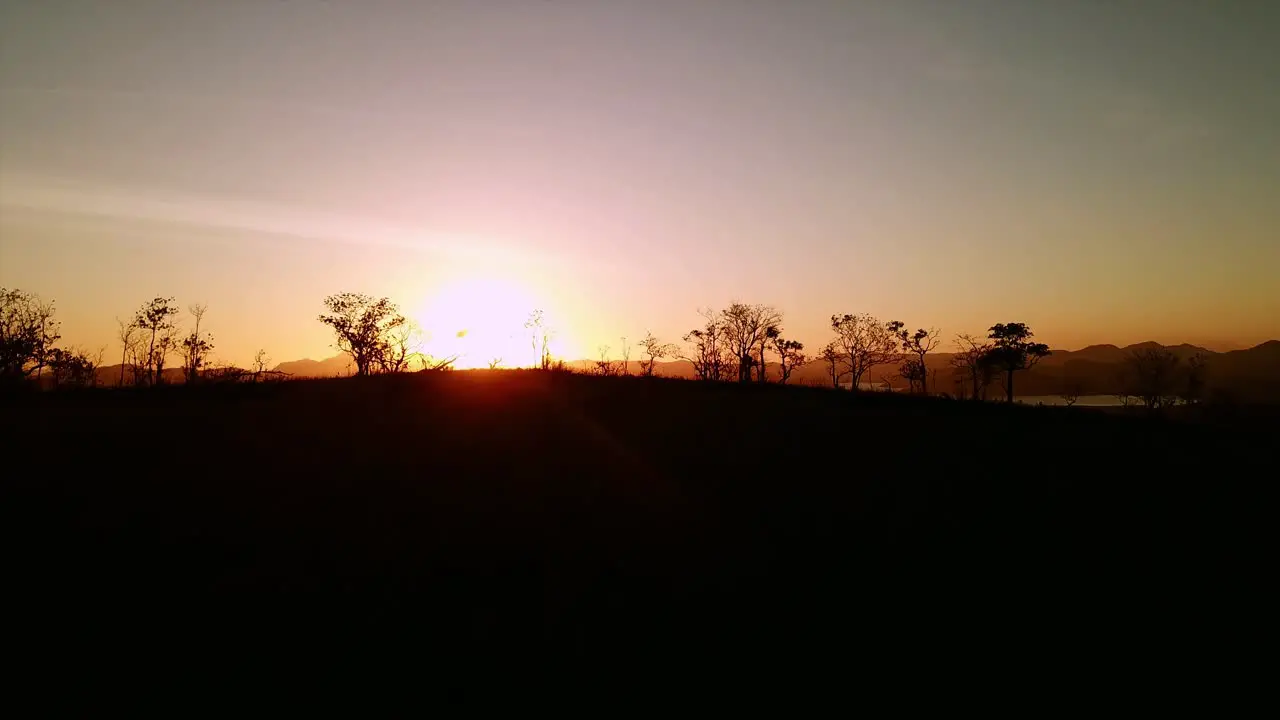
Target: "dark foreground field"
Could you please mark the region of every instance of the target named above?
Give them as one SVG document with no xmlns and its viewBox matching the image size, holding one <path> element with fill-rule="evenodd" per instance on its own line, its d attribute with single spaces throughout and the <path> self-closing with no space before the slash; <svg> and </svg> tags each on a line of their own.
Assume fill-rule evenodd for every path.
<svg viewBox="0 0 1280 720">
<path fill-rule="evenodd" d="M 0 418 L 5 463 L 3 508 L 10 541 L 6 592 L 21 626 L 51 654 L 113 653 L 159 640 L 171 658 L 226 650 L 252 656 L 285 637 L 294 649 L 358 640 L 394 644 L 416 659 L 510 658 L 595 657 L 720 658 L 788 667 L 886 660 L 888 648 L 915 663 L 948 655 L 1013 659 L 1149 657 L 1225 640 L 1248 644 L 1255 586 L 1267 581 L 1273 426 L 1178 424 L 1067 409 L 1007 407 L 889 396 L 854 397 L 824 390 L 543 374 L 462 372 L 247 386 L 31 395 L 6 400 Z"/>
</svg>

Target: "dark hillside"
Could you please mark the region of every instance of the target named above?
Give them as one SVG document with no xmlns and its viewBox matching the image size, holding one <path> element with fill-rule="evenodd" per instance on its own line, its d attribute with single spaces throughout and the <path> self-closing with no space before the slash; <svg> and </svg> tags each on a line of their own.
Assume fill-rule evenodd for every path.
<svg viewBox="0 0 1280 720">
<path fill-rule="evenodd" d="M 410 638 L 438 647 L 593 653 L 634 647 L 666 652 L 780 652 L 810 643 L 899 643 L 977 634 L 986 642 L 1055 643 L 1092 633 L 1152 631 L 1177 614 L 1182 641 L 1195 632 L 1197 613 L 1238 592 L 1264 567 L 1262 530 L 1272 521 L 1264 494 L 1268 429 L 1260 420 L 1244 429 L 1120 417 L 1076 409 L 1008 407 L 886 395 L 851 396 L 826 390 L 510 371 L 447 373 L 216 387 L 31 394 L 6 403 L 0 415 L 5 454 L 23 465 L 3 479 L 6 525 L 21 540 L 8 577 L 32 612 L 57 614 L 61 631 L 127 632 L 134 641 L 152 631 L 178 643 L 225 626 Z"/>
</svg>

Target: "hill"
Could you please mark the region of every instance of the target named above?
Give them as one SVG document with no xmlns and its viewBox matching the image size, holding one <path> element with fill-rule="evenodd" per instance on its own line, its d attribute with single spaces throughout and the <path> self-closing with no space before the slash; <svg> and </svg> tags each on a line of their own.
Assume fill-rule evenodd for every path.
<svg viewBox="0 0 1280 720">
<path fill-rule="evenodd" d="M 927 643 L 993 649 L 1025 642 L 1059 655 L 1122 635 L 1150 651 L 1203 641 L 1194 618 L 1223 602 L 1213 632 L 1248 617 L 1240 578 L 1262 577 L 1270 505 L 1256 476 L 1276 427 L 1257 420 L 1225 427 L 1138 420 L 1072 409 L 1011 407 L 882 394 L 857 396 L 802 387 L 744 386 L 517 371 L 458 372 L 268 384 L 29 394 L 0 405 L 0 432 L 6 454 L 58 459 L 43 472 L 7 474 L 0 503 L 6 529 L 25 541 L 6 568 L 15 613 L 63 653 L 91 635 L 104 648 L 174 635 L 204 652 L 225 642 L 237 652 L 283 636 L 329 641 L 339 632 L 451 659 L 566 653 L 598 662 L 612 652 L 690 662 L 694 658 L 824 658 L 823 647 L 855 648 L 878 661 Z"/>
<path fill-rule="evenodd" d="M 1241 401 L 1280 402 L 1280 341 L 1268 341 L 1252 348 L 1221 353 L 1188 344 L 1165 346 L 1150 341 L 1120 348 L 1114 345 L 1091 345 L 1076 351 L 1056 350 L 1030 371 L 1020 373 L 1016 383 L 1020 395 L 1057 395 L 1068 385 L 1079 386 L 1085 394 L 1111 394 L 1118 391 L 1117 378 L 1122 360 L 1136 350 L 1166 347 L 1183 360 L 1199 354 L 1207 359 L 1208 391 L 1226 393 Z M 347 356 L 340 355 L 320 361 L 304 360 L 281 363 L 275 369 L 295 377 L 335 377 L 351 375 L 354 370 Z M 938 392 L 954 392 L 959 379 L 950 364 L 953 353 L 933 353 L 927 357 L 926 365 L 932 374 L 931 387 Z M 830 375 L 823 361 L 812 361 L 797 368 L 791 378 L 791 384 L 830 387 Z M 658 377 L 694 379 L 696 374 L 691 363 L 683 360 L 658 361 L 654 372 Z M 904 387 L 897 365 L 882 365 L 871 368 L 863 383 L 883 383 L 896 388 Z M 591 372 L 595 365 L 590 359 L 567 362 L 568 367 L 580 372 Z M 631 361 L 628 371 L 637 376 L 642 370 L 639 361 Z M 770 378 L 778 377 L 777 365 L 769 363 Z M 993 395 L 999 395 L 998 388 L 992 388 Z"/>
<path fill-rule="evenodd" d="M 339 355 L 320 361 L 305 359 L 280 363 L 273 369 L 277 372 L 296 377 L 305 378 L 344 377 L 353 375 L 355 371 L 354 363 L 348 355 Z"/>
</svg>

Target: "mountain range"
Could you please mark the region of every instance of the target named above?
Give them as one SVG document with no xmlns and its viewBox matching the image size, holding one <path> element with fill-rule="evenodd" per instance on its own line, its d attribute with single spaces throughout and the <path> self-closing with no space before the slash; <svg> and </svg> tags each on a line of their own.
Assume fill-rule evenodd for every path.
<svg viewBox="0 0 1280 720">
<path fill-rule="evenodd" d="M 1015 384 L 1020 395 L 1054 395 L 1063 391 L 1068 384 L 1079 386 L 1082 394 L 1108 394 L 1118 391 L 1117 378 L 1118 366 L 1132 351 L 1166 348 L 1184 361 L 1198 354 L 1206 359 L 1209 389 L 1228 393 L 1240 399 L 1267 402 L 1280 402 L 1280 340 L 1271 340 L 1247 349 L 1218 352 L 1188 344 L 1165 346 L 1151 341 L 1122 347 L 1109 344 L 1091 345 L 1076 351 L 1056 350 L 1031 370 L 1019 374 Z M 349 357 L 340 355 L 322 360 L 304 359 L 280 363 L 273 371 L 294 377 L 338 377 L 354 374 L 354 366 Z M 949 363 L 954 353 L 931 353 L 925 360 L 931 375 L 931 385 L 936 391 L 949 392 L 955 388 L 955 377 Z M 827 369 L 821 361 L 812 361 L 797 368 L 791 377 L 792 384 L 823 385 L 830 383 Z M 688 360 L 657 362 L 655 373 L 662 377 L 691 378 L 697 376 Z M 872 367 L 863 382 L 887 382 L 895 387 L 905 386 L 895 365 Z M 119 381 L 121 365 L 98 368 L 99 385 L 114 386 Z M 596 366 L 593 361 L 579 360 L 566 363 L 572 370 L 589 371 Z M 181 369 L 173 368 L 164 372 L 166 382 L 179 383 L 183 380 Z M 627 368 L 631 374 L 640 374 L 640 362 L 632 360 Z M 776 377 L 776 365 L 770 363 L 770 375 Z M 991 389 L 998 396 L 999 387 Z"/>
</svg>

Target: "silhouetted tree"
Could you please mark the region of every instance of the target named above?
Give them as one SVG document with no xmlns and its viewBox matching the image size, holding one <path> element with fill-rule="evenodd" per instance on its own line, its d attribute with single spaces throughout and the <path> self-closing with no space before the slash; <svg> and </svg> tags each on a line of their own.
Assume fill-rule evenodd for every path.
<svg viewBox="0 0 1280 720">
<path fill-rule="evenodd" d="M 163 370 L 164 360 L 174 343 L 174 339 L 171 334 L 175 329 L 172 318 L 179 313 L 173 298 L 156 297 L 142 306 L 135 314 L 134 323 L 146 339 L 146 351 L 144 356 L 148 382 L 153 385 L 160 383 L 160 374 Z"/>
<path fill-rule="evenodd" d="M 781 384 L 786 384 L 796 368 L 801 366 L 806 362 L 807 358 L 804 352 L 804 346 L 801 342 L 784 338 L 779 331 L 775 330 L 770 333 L 772 348 L 779 358 L 779 375 Z"/>
<path fill-rule="evenodd" d="M 1187 360 L 1184 384 L 1181 397 L 1185 404 L 1196 404 L 1203 400 L 1208 375 L 1207 358 L 1203 353 L 1196 353 Z"/>
<path fill-rule="evenodd" d="M 168 357 L 178 349 L 179 344 L 177 327 L 171 325 L 164 330 L 155 342 L 152 361 L 152 365 L 154 369 L 153 384 L 158 385 L 163 384 L 164 380 L 163 373 L 167 363 Z"/>
<path fill-rule="evenodd" d="M 549 345 L 552 334 L 551 329 L 547 326 L 544 315 L 543 310 L 533 310 L 523 326 L 531 332 L 532 346 L 538 358 L 535 366 L 545 370 L 550 369 L 552 364 L 549 349 Z"/>
<path fill-rule="evenodd" d="M 503 362 L 502 358 L 498 357 L 490 360 L 488 364 L 488 369 L 492 370 L 499 369 Z"/>
<path fill-rule="evenodd" d="M 335 347 L 350 356 L 355 363 L 358 376 L 366 376 L 376 369 L 385 357 L 386 349 L 390 342 L 389 334 L 407 322 L 396 305 L 387 298 L 375 299 L 367 295 L 356 293 L 343 293 L 324 298 L 324 303 L 329 312 L 318 317 L 319 321 L 331 327 L 336 337 Z"/>
<path fill-rule="evenodd" d="M 133 384 L 136 388 L 144 386 L 148 383 L 150 376 L 150 362 L 148 352 L 147 339 L 140 335 L 129 348 L 130 366 Z"/>
<path fill-rule="evenodd" d="M 117 316 L 116 321 L 118 326 L 117 337 L 122 346 L 122 356 L 118 386 L 123 387 L 124 383 L 126 365 L 129 360 L 131 353 L 136 353 L 136 346 L 138 342 L 138 328 L 133 321 L 127 322 L 120 320 Z"/>
<path fill-rule="evenodd" d="M 825 363 L 834 389 L 839 389 L 839 378 L 841 377 L 840 366 L 843 361 L 843 355 L 836 343 L 833 341 L 826 344 L 818 357 Z"/>
<path fill-rule="evenodd" d="M 882 323 L 870 314 L 844 314 L 831 316 L 831 326 L 836 335 L 835 343 L 844 353 L 843 359 L 851 379 L 851 390 L 857 391 L 863 377 L 873 366 L 894 363 L 899 358 L 897 332 L 902 323 Z"/>
<path fill-rule="evenodd" d="M 967 396 L 974 400 L 985 400 L 987 388 L 994 380 L 997 370 L 989 355 L 991 346 L 968 334 L 961 334 L 956 336 L 957 351 L 949 361 L 961 390 L 961 397 Z"/>
<path fill-rule="evenodd" d="M 413 323 L 408 320 L 386 331 L 381 351 L 375 362 L 379 372 L 396 373 L 407 371 L 414 360 L 421 358 L 425 367 L 425 358 L 420 354 L 421 333 Z"/>
<path fill-rule="evenodd" d="M 101 359 L 96 360 L 83 351 L 54 348 L 49 353 L 47 362 L 50 384 L 55 389 L 62 387 L 87 388 L 96 385 L 96 371 Z"/>
<path fill-rule="evenodd" d="M 757 382 L 764 383 L 768 381 L 766 350 L 774 351 L 776 347 L 776 340 L 781 337 L 782 329 L 779 325 L 773 325 L 765 329 L 765 335 L 758 349 L 758 360 L 754 363 L 757 370 L 756 378 Z"/>
<path fill-rule="evenodd" d="M 726 375 L 729 369 L 729 354 L 725 328 L 720 314 L 710 309 L 701 312 L 705 320 L 703 327 L 692 330 L 682 337 L 689 346 L 688 354 L 678 356 L 691 363 L 698 378 L 705 381 L 726 379 Z"/>
<path fill-rule="evenodd" d="M 768 380 L 766 350 L 776 350 L 777 340 L 782 336 L 781 319 L 781 313 L 778 313 L 776 318 L 772 319 L 771 323 L 766 326 L 764 336 L 758 347 L 757 381 L 765 384 Z"/>
<path fill-rule="evenodd" d="M 252 365 L 252 374 L 253 382 L 257 383 L 268 370 L 271 362 L 271 358 L 264 349 L 259 349 L 256 353 Z"/>
<path fill-rule="evenodd" d="M 921 360 L 917 358 L 907 356 L 903 361 L 899 367 L 899 376 L 908 383 L 909 392 L 914 393 L 918 392 L 924 393 L 924 388 L 927 387 L 926 370 Z"/>
<path fill-rule="evenodd" d="M 1112 394 L 1119 400 L 1122 407 L 1128 407 L 1135 395 L 1134 382 L 1134 378 L 1128 363 L 1122 361 L 1115 370 L 1115 392 Z"/>
<path fill-rule="evenodd" d="M 910 333 L 901 323 L 890 323 L 891 327 L 895 328 L 903 353 L 912 359 L 910 370 L 913 381 L 912 386 L 918 383 L 920 394 L 928 394 L 928 377 L 926 355 L 937 347 L 939 343 L 940 330 L 935 328 L 925 329 L 917 329 L 914 333 Z"/>
<path fill-rule="evenodd" d="M 987 354 L 987 360 L 1006 373 L 1006 400 L 1011 404 L 1014 400 L 1014 372 L 1030 369 L 1042 358 L 1050 354 L 1049 348 L 1044 343 L 1030 342 L 1034 332 L 1024 323 L 1002 323 L 991 326 L 988 338 L 994 342 Z"/>
<path fill-rule="evenodd" d="M 207 380 L 219 383 L 235 383 L 240 382 L 246 377 L 252 377 L 254 382 L 257 382 L 257 377 L 263 373 L 255 375 L 249 371 L 234 365 L 228 365 L 224 366 L 215 366 L 207 368 L 203 377 Z"/>
<path fill-rule="evenodd" d="M 621 362 L 621 374 L 630 376 L 630 358 L 631 348 L 627 341 L 627 339 L 624 335 L 621 339 L 622 345 L 621 353 L 622 357 Z"/>
<path fill-rule="evenodd" d="M 422 354 L 419 356 L 422 367 L 419 372 L 451 371 L 454 369 L 454 365 L 458 358 L 457 355 L 442 357 L 435 357 L 428 354 Z"/>
<path fill-rule="evenodd" d="M 207 311 L 207 306 L 199 303 L 190 305 L 188 309 L 194 320 L 194 327 L 191 333 L 184 337 L 181 341 L 184 371 L 187 383 L 195 383 L 199 380 L 201 371 L 208 355 L 214 348 L 212 335 L 206 333 L 202 334 L 200 328 L 202 320 Z"/>
<path fill-rule="evenodd" d="M 55 344 L 60 338 L 58 321 L 54 318 L 55 312 L 53 302 L 44 302 L 36 295 L 16 289 L 10 290 L 0 286 L 0 381 L 8 383 L 19 383 L 34 375 L 38 378 L 47 363 Z"/>
<path fill-rule="evenodd" d="M 1067 377 L 1063 379 L 1061 388 L 1059 395 L 1063 400 L 1065 405 L 1069 407 L 1075 404 L 1083 393 L 1083 385 L 1079 379 L 1071 377 Z"/>
<path fill-rule="evenodd" d="M 1135 394 L 1147 409 L 1153 411 L 1175 404 L 1180 390 L 1179 375 L 1179 358 L 1171 351 L 1165 348 L 1141 348 L 1131 352 L 1124 361 L 1133 380 Z"/>
<path fill-rule="evenodd" d="M 677 352 L 677 348 L 673 345 L 662 342 L 649 331 L 639 346 L 645 353 L 646 357 L 640 361 L 641 372 L 642 376 L 650 377 L 654 375 L 657 361 L 665 358 L 674 356 Z"/>
<path fill-rule="evenodd" d="M 593 364 L 593 370 L 594 374 L 604 377 L 612 377 L 621 374 L 621 369 L 618 362 L 608 358 L 610 347 L 606 345 L 602 345 L 598 347 L 599 357 Z"/>
<path fill-rule="evenodd" d="M 727 351 L 736 361 L 739 382 L 751 382 L 751 368 L 757 365 L 756 354 L 758 349 L 760 371 L 762 378 L 764 373 L 764 354 L 769 329 L 777 326 L 781 321 L 781 315 L 773 308 L 761 305 L 750 305 L 734 302 L 720 314 Z"/>
</svg>

